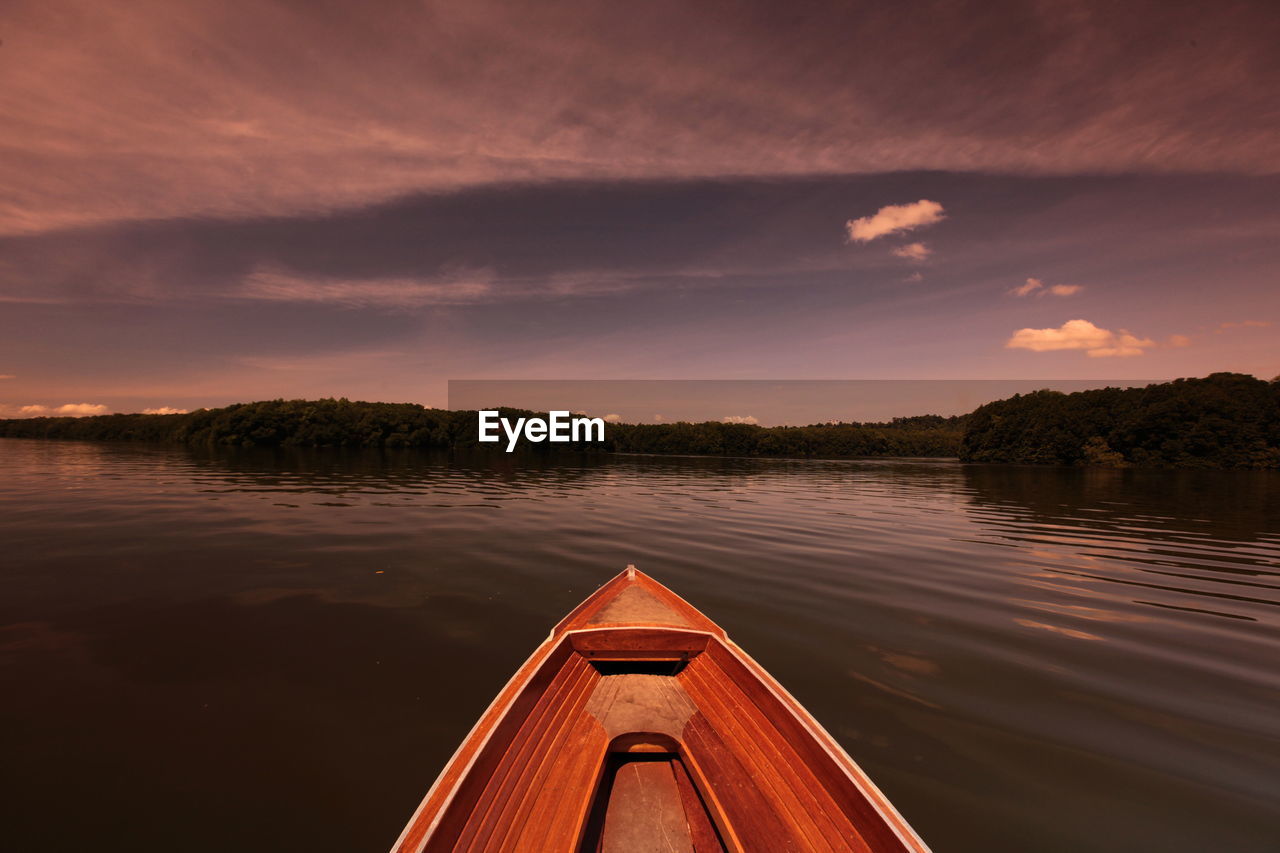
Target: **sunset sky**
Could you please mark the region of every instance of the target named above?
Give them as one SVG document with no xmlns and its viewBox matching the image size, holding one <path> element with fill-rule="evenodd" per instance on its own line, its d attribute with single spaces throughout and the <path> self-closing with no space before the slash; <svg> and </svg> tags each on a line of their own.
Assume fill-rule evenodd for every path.
<svg viewBox="0 0 1280 853">
<path fill-rule="evenodd" d="M 445 405 L 446 380 L 464 378 L 1171 378 L 1225 370 L 1280 375 L 1280 17 L 1269 2 L 1030 3 L 516 2 L 13 1 L 0 18 L 0 416 L 193 408 L 261 398 L 334 396 Z"/>
</svg>

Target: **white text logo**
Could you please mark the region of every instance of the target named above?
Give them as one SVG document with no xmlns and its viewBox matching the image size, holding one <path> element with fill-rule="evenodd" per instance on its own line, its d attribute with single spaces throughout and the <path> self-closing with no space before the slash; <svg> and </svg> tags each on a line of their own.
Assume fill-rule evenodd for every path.
<svg viewBox="0 0 1280 853">
<path fill-rule="evenodd" d="M 553 442 L 604 441 L 604 420 L 600 418 L 572 417 L 569 411 L 550 411 L 547 418 L 516 418 L 514 423 L 500 415 L 497 410 L 480 410 L 478 414 L 479 442 L 500 442 L 499 427 L 505 433 L 507 440 L 506 452 L 512 452 L 520 437 L 532 442 L 549 441 Z"/>
</svg>

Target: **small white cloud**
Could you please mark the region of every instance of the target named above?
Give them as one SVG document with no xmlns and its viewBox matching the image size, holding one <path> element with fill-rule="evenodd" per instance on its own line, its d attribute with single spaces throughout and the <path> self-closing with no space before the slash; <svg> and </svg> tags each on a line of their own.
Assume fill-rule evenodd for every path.
<svg viewBox="0 0 1280 853">
<path fill-rule="evenodd" d="M 1063 350 L 1084 350 L 1089 357 L 1125 357 L 1142 355 L 1146 349 L 1156 346 L 1151 339 L 1139 338 L 1122 329 L 1116 332 L 1101 328 L 1086 320 L 1078 319 L 1068 321 L 1058 328 L 1037 329 L 1027 328 L 1016 331 L 1006 344 L 1006 348 L 1026 349 L 1037 352 Z"/>
<path fill-rule="evenodd" d="M 746 424 L 753 425 L 758 424 L 758 418 L 749 415 L 743 416 L 731 415 L 733 416 L 726 416 L 721 419 L 721 422 L 731 424 Z"/>
<path fill-rule="evenodd" d="M 908 282 L 918 282 L 922 281 L 924 277 L 921 272 L 917 271 L 911 274 L 903 279 L 903 281 Z"/>
<path fill-rule="evenodd" d="M 1011 289 L 1009 293 L 1014 296 L 1021 297 L 1027 296 L 1043 287 L 1043 282 L 1036 278 L 1027 278 L 1024 284 Z"/>
<path fill-rule="evenodd" d="M 664 415 L 660 414 L 654 414 L 653 419 L 656 422 L 663 422 L 665 419 Z"/>
<path fill-rule="evenodd" d="M 914 203 L 899 205 L 891 205 L 883 207 L 873 215 L 847 221 L 846 226 L 849 240 L 855 242 L 866 242 L 894 233 L 907 231 L 935 223 L 945 218 L 943 206 L 937 202 L 923 199 Z"/>
<path fill-rule="evenodd" d="M 1080 292 L 1085 288 L 1081 285 L 1061 284 L 1046 286 L 1042 280 L 1032 277 L 1026 279 L 1025 283 L 1009 290 L 1009 294 L 1018 297 L 1025 297 L 1034 293 L 1038 296 L 1051 295 L 1063 297 L 1074 295 Z"/>
<path fill-rule="evenodd" d="M 58 408 L 58 413 L 63 415 L 78 416 L 83 416 L 107 414 L 110 410 L 107 406 L 100 404 L 79 403 L 77 404 L 66 404 Z"/>
<path fill-rule="evenodd" d="M 107 414 L 110 408 L 101 404 L 79 403 L 70 403 L 55 407 L 51 407 L 37 404 L 22 406 L 19 410 L 20 415 L 32 417 L 47 416 L 63 416 L 80 417 Z"/>
<path fill-rule="evenodd" d="M 164 406 L 161 407 L 147 408 L 142 411 L 142 414 L 157 415 L 186 414 L 190 410 Z"/>
<path fill-rule="evenodd" d="M 1155 347 L 1155 342 L 1150 339 L 1139 338 L 1121 330 L 1120 334 L 1116 338 L 1112 346 L 1088 350 L 1086 354 L 1090 357 L 1129 357 L 1143 355 L 1146 348 Z"/>
<path fill-rule="evenodd" d="M 891 249 L 891 254 L 897 257 L 916 262 L 921 262 L 925 260 L 932 254 L 932 250 L 927 247 L 923 242 L 916 242 Z"/>
<path fill-rule="evenodd" d="M 1168 342 L 1169 346 L 1178 348 L 1190 346 L 1192 342 L 1191 338 L 1189 336 L 1178 334 L 1169 335 Z"/>
<path fill-rule="evenodd" d="M 603 420 L 608 423 L 620 423 L 622 419 L 621 415 L 616 413 L 609 413 L 604 416 Z"/>
<path fill-rule="evenodd" d="M 1066 349 L 1089 349 L 1105 347 L 1114 339 L 1114 333 L 1098 327 L 1086 320 L 1072 320 L 1065 323 L 1059 328 L 1036 329 L 1026 328 L 1016 331 L 1005 346 L 1009 348 L 1021 348 L 1036 351 L 1046 351 Z"/>
</svg>

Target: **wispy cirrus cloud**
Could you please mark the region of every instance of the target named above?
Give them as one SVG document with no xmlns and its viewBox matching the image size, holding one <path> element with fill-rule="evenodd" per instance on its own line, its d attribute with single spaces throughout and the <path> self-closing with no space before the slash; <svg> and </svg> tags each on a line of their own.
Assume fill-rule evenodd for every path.
<svg viewBox="0 0 1280 853">
<path fill-rule="evenodd" d="M 853 242 L 867 242 L 889 235 L 912 230 L 933 224 L 945 218 L 943 206 L 939 202 L 922 199 L 914 203 L 884 206 L 874 214 L 850 220 L 846 224 L 848 239 Z"/>
<path fill-rule="evenodd" d="M 261 266 L 246 276 L 239 287 L 225 295 L 234 299 L 306 304 L 311 303 L 350 308 L 414 309 L 433 306 L 466 305 L 612 293 L 655 284 L 666 279 L 714 282 L 721 274 L 696 270 L 650 273 L 622 270 L 574 270 L 542 276 L 499 276 L 493 269 L 461 267 L 443 270 L 432 276 L 409 276 L 343 277 Z"/>
<path fill-rule="evenodd" d="M 125 220 L 206 216 L 237 218 L 287 215 L 364 205 L 410 193 L 561 179 L 635 179 L 884 173 L 911 170 L 991 171 L 1044 174 L 1188 171 L 1276 172 L 1280 167 L 1272 94 L 1279 86 L 1273 55 L 1280 28 L 1268 3 L 1245 0 L 1208 17 L 1192 5 L 1086 0 L 1072 5 L 930 0 L 882 6 L 830 3 L 801 16 L 786 16 L 767 3 L 703 4 L 660 0 L 626 8 L 580 0 L 515 4 L 493 0 L 391 4 L 376 15 L 357 15 L 348 6 L 241 0 L 99 2 L 16 0 L 6 4 L 5 155 L 0 161 L 0 233 L 31 233 Z"/>
<path fill-rule="evenodd" d="M 279 302 L 322 303 L 357 308 L 377 307 L 398 308 L 414 308 L 432 305 L 469 304 L 484 300 L 492 294 L 492 271 L 482 270 L 438 279 L 389 277 L 385 278 L 355 279 L 299 274 L 283 270 L 266 268 L 253 271 L 233 294 L 236 298 Z"/>
<path fill-rule="evenodd" d="M 920 241 L 891 249 L 891 254 L 897 257 L 916 262 L 921 262 L 927 259 L 932 254 L 932 250 Z"/>
<path fill-rule="evenodd" d="M 1254 328 L 1268 328 L 1274 324 L 1270 321 L 1247 320 L 1235 322 L 1221 322 L 1215 330 L 1215 333 L 1220 334 L 1233 329 Z"/>
<path fill-rule="evenodd" d="M 1068 350 L 1083 350 L 1089 357 L 1129 357 L 1142 355 L 1146 350 L 1155 346 L 1155 342 L 1148 338 L 1140 338 L 1123 329 L 1114 331 L 1099 327 L 1087 320 L 1075 319 L 1066 322 L 1058 328 L 1026 328 L 1016 331 L 1005 344 L 1008 349 L 1025 349 L 1037 352 Z"/>
<path fill-rule="evenodd" d="M 1050 295 L 1062 297 L 1076 295 L 1085 289 L 1082 285 L 1070 284 L 1058 284 L 1046 286 L 1041 279 L 1031 277 L 1026 279 L 1025 283 L 1009 290 L 1009 294 L 1018 297 L 1024 297 L 1034 294 L 1038 296 Z"/>
</svg>

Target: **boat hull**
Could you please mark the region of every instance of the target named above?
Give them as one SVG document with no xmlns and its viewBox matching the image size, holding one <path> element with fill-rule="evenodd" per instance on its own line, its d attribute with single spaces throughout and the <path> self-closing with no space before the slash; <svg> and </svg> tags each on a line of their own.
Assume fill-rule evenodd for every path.
<svg viewBox="0 0 1280 853">
<path fill-rule="evenodd" d="M 429 851 L 599 851 L 617 850 L 728 851 L 922 851 L 927 847 L 866 775 L 799 703 L 707 617 L 650 577 L 629 566 L 566 617 L 510 680 L 453 756 L 393 847 L 394 853 Z"/>
</svg>

